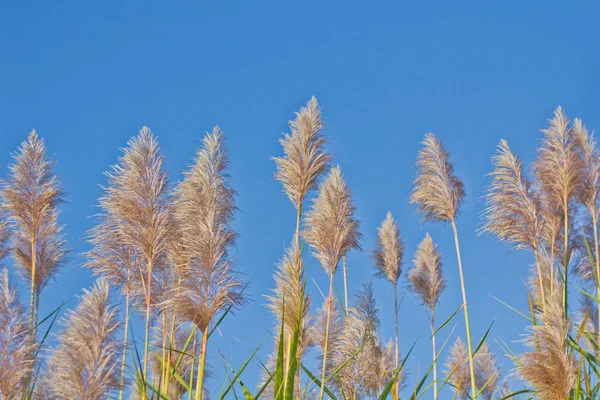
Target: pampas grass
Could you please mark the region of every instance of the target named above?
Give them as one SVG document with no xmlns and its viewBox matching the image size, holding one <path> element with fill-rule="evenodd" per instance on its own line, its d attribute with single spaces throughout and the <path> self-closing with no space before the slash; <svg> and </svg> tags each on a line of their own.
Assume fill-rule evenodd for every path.
<svg viewBox="0 0 600 400">
<path fill-rule="evenodd" d="M 155 277 L 159 271 L 165 268 L 172 235 L 172 209 L 168 192 L 169 187 L 164 162 L 156 138 L 149 128 L 143 127 L 136 136 L 129 140 L 117 165 L 113 166 L 107 174 L 108 184 L 100 201 L 101 212 L 115 224 L 108 228 L 115 231 L 114 239 L 119 245 L 132 250 L 137 261 L 139 270 L 135 273 L 136 279 L 135 289 L 145 309 L 145 336 L 142 372 L 144 379 L 148 378 L 147 370 L 150 326 L 152 318 L 153 293 L 156 289 Z"/>
<path fill-rule="evenodd" d="M 196 399 L 200 400 L 203 389 L 208 337 L 208 329 L 214 316 L 231 306 L 238 307 L 244 304 L 243 283 L 238 279 L 230 253 L 237 235 L 230 225 L 235 213 L 235 192 L 228 183 L 229 156 L 225 147 L 223 134 L 217 126 L 212 132 L 207 134 L 203 140 L 202 148 L 198 152 L 184 179 L 176 189 L 176 215 L 177 225 L 182 235 L 182 245 L 187 263 L 178 266 L 179 280 L 169 300 L 168 304 L 178 316 L 196 325 L 202 334 L 200 357 L 196 382 Z"/>
<path fill-rule="evenodd" d="M 534 253 L 537 270 L 541 296 L 541 305 L 545 309 L 545 292 L 539 252 L 546 229 L 545 221 L 543 217 L 541 200 L 538 193 L 534 190 L 532 182 L 525 176 L 521 162 L 517 156 L 513 153 L 505 140 L 501 140 L 496 154 L 492 159 L 494 170 L 489 174 L 493 180 L 486 193 L 486 208 L 483 214 L 484 222 L 482 231 L 497 236 L 501 241 L 512 244 L 515 249 L 530 249 Z"/>
<path fill-rule="evenodd" d="M 413 260 L 414 268 L 410 270 L 408 277 L 412 290 L 420 297 L 422 304 L 428 306 L 430 313 L 430 320 L 432 337 L 433 363 L 433 379 L 434 399 L 437 399 L 437 354 L 435 332 L 435 308 L 441 295 L 446 287 L 446 282 L 443 276 L 441 255 L 428 232 L 425 237 L 418 246 Z"/>
<path fill-rule="evenodd" d="M 397 369 L 399 365 L 399 355 L 398 342 L 399 330 L 398 313 L 397 286 L 398 280 L 401 274 L 401 269 L 404 250 L 404 245 L 402 241 L 397 223 L 389 211 L 378 229 L 377 245 L 373 252 L 373 257 L 375 261 L 376 275 L 387 280 L 393 285 L 394 291 L 395 334 L 395 368 Z M 397 394 L 398 386 L 396 383 L 395 388 Z"/>
<path fill-rule="evenodd" d="M 568 285 L 569 230 L 570 204 L 581 185 L 581 174 L 583 166 L 577 150 L 578 142 L 572 129 L 569 125 L 569 120 L 560 105 L 554 112 L 554 117 L 549 120 L 549 126 L 542 130 L 544 137 L 538 152 L 538 158 L 534 165 L 534 171 L 545 195 L 548 208 L 556 213 L 561 212 L 563 221 L 564 265 L 563 274 L 565 283 L 563 287 L 563 306 L 565 317 L 569 314 L 567 301 Z"/>
<path fill-rule="evenodd" d="M 327 303 L 327 314 L 326 331 L 324 347 L 324 359 L 321 377 L 321 387 L 319 399 L 323 399 L 328 341 L 328 332 L 331 309 L 333 301 L 333 283 L 340 259 L 351 249 L 360 249 L 359 241 L 362 235 L 358 232 L 359 222 L 354 218 L 355 207 L 351 197 L 350 190 L 345 181 L 339 167 L 333 167 L 320 187 L 318 195 L 314 201 L 313 205 L 306 217 L 306 227 L 304 233 L 305 240 L 314 248 L 314 254 L 329 277 L 329 291 Z"/>
<path fill-rule="evenodd" d="M 31 355 L 33 347 L 28 338 L 30 330 L 27 324 L 26 312 L 20 301 L 16 288 L 10 282 L 7 269 L 0 269 L 0 399 L 11 399 L 18 398 L 27 384 L 27 380 L 31 373 L 34 362 Z M 2 254 L 3 240 L 0 239 L 0 257 Z M 0 238 L 4 232 L 0 231 Z"/>
<path fill-rule="evenodd" d="M 59 206 L 63 203 L 64 193 L 53 169 L 55 163 L 46 156 L 46 148 L 44 140 L 33 130 L 13 156 L 14 162 L 9 167 L 9 177 L 2 181 L 1 191 L 2 207 L 7 213 L 14 232 L 12 247 L 13 254 L 19 267 L 18 272 L 24 280 L 30 283 L 30 327 L 33 342 L 36 340 L 37 312 L 41 291 L 60 270 L 67 260 L 66 244 L 62 232 L 63 228 L 58 222 Z"/>
<path fill-rule="evenodd" d="M 410 199 L 410 203 L 417 205 L 417 211 L 422 213 L 424 221 L 439 222 L 450 222 L 453 229 L 461 286 L 466 329 L 469 364 L 472 392 L 476 393 L 476 386 L 470 326 L 466 293 L 458 235 L 455 220 L 460 211 L 460 207 L 465 197 L 463 183 L 453 173 L 453 166 L 449 159 L 449 154 L 444 148 L 441 142 L 430 132 L 422 142 L 422 148 L 417 157 L 417 170 Z"/>
<path fill-rule="evenodd" d="M 109 398 L 119 389 L 120 353 L 120 341 L 117 337 L 117 333 L 121 326 L 118 316 L 117 307 L 109 300 L 109 287 L 107 281 L 100 279 L 91 290 L 85 290 L 77 307 L 68 313 L 61 321 L 62 329 L 58 336 L 59 342 L 57 346 L 52 352 L 48 361 L 49 369 L 49 374 L 47 382 L 54 399 L 80 399 L 99 400 Z"/>
<path fill-rule="evenodd" d="M 527 346 L 533 349 L 529 352 L 521 355 L 518 367 L 518 373 L 521 378 L 535 388 L 537 397 L 547 400 L 563 400 L 567 398 L 575 382 L 577 372 L 577 368 L 574 356 L 569 352 L 567 344 L 571 323 L 569 318 L 565 319 L 562 300 L 560 291 L 556 291 L 549 300 L 545 312 L 537 315 L 538 324 L 531 327 L 524 341 Z"/>
</svg>

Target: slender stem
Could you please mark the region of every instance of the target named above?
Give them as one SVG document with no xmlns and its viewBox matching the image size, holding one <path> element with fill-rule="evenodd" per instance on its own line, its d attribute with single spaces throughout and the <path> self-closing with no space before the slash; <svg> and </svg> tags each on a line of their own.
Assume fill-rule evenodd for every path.
<svg viewBox="0 0 600 400">
<path fill-rule="evenodd" d="M 35 289 L 36 267 L 36 240 L 35 236 L 32 236 L 31 241 L 31 282 L 30 305 L 30 328 L 32 343 L 35 343 L 36 339 L 36 328 L 34 325 L 35 305 Z"/>
<path fill-rule="evenodd" d="M 343 265 L 343 271 L 344 287 L 345 307 L 345 316 L 348 317 L 348 309 L 349 305 L 348 298 L 347 277 L 346 258 L 345 256 L 344 256 L 342 261 Z"/>
<path fill-rule="evenodd" d="M 452 220 L 452 224 L 458 262 L 462 293 L 466 328 L 467 342 L 469 354 L 469 364 L 471 381 L 472 395 L 474 399 L 477 395 L 474 366 L 470 327 L 466 294 L 462 264 L 460 250 L 458 235 L 456 225 L 454 220 Z"/>
<path fill-rule="evenodd" d="M 432 339 L 433 362 L 433 382 L 434 400 L 437 400 L 438 393 L 437 378 L 437 359 L 436 361 L 437 354 L 436 345 L 435 330 L 434 313 L 434 309 L 432 309 L 431 325 Z"/>
<path fill-rule="evenodd" d="M 123 393 L 124 385 L 125 371 L 127 355 L 127 345 L 128 333 L 129 315 L 130 309 L 129 311 L 130 294 L 127 288 L 126 295 L 126 306 L 125 304 L 126 309 L 124 330 L 123 349 L 121 372 L 120 383 L 119 400 L 123 400 Z"/>
<path fill-rule="evenodd" d="M 545 313 L 546 305 L 545 294 L 545 290 L 542 273 L 539 257 L 539 254 L 537 248 L 534 251 L 535 259 L 539 282 L 541 295 L 542 307 L 543 312 Z"/>
<path fill-rule="evenodd" d="M 399 318 L 398 313 L 397 290 L 397 282 L 394 286 L 394 296 L 395 318 L 395 370 L 397 373 L 399 366 Z M 397 398 L 399 390 L 399 383 L 397 380 L 394 385 L 395 388 L 394 393 L 394 397 Z"/>
<path fill-rule="evenodd" d="M 551 242 L 552 240 L 551 247 L 551 256 L 550 269 L 551 271 L 550 278 L 551 285 L 550 290 L 550 294 L 553 295 L 554 291 L 554 268 L 555 254 L 555 250 L 556 234 L 557 233 L 553 232 Z"/>
<path fill-rule="evenodd" d="M 195 364 L 197 349 L 197 334 L 198 330 L 196 329 L 194 333 L 193 348 L 192 358 L 191 365 L 189 382 L 189 386 L 190 390 L 188 392 L 188 400 L 191 400 L 193 391 L 190 389 L 193 387 L 194 379 L 194 372 Z"/>
<path fill-rule="evenodd" d="M 201 400 L 202 398 L 204 374 L 205 372 L 205 366 L 207 349 L 208 335 L 207 329 L 202 333 L 201 348 L 199 366 L 197 375 L 196 392 L 196 400 Z"/>
<path fill-rule="evenodd" d="M 165 391 L 168 390 L 168 386 L 166 383 L 166 375 L 168 370 L 169 365 L 167 362 L 166 346 L 167 342 L 167 321 L 166 314 L 164 311 L 162 314 L 163 333 L 162 344 L 161 354 L 162 358 L 161 369 L 161 377 L 159 383 L 159 388 L 161 387 L 161 383 L 165 387 Z"/>
<path fill-rule="evenodd" d="M 592 214 L 594 234 L 595 252 L 594 259 L 595 257 L 597 291 L 599 299 L 600 297 L 600 261 L 599 257 L 600 253 L 599 250 L 598 235 L 597 220 L 598 216 L 596 212 L 595 207 L 592 207 Z M 597 340 L 600 344 L 600 307 L 598 307 L 598 334 L 599 336 Z"/>
<path fill-rule="evenodd" d="M 300 229 L 301 219 L 303 207 L 302 203 L 300 203 L 297 209 L 297 213 L 296 226 L 295 235 L 294 239 L 297 247 L 298 245 L 299 247 L 299 241 Z"/>
<path fill-rule="evenodd" d="M 326 365 L 328 348 L 329 332 L 330 325 L 331 311 L 333 299 L 332 295 L 333 289 L 334 273 L 333 275 L 333 268 L 330 272 L 330 280 L 329 293 L 327 303 L 327 309 L 326 328 L 324 348 L 323 361 L 322 371 L 321 378 L 321 386 L 320 391 L 319 400 L 323 400 L 325 386 L 326 370 Z"/>
<path fill-rule="evenodd" d="M 563 298 L 563 302 L 564 314 L 565 320 L 568 316 L 568 265 L 569 261 L 568 246 L 568 242 L 569 238 L 568 233 L 568 205 L 565 201 L 564 208 L 564 279 Z"/>
<path fill-rule="evenodd" d="M 146 311 L 145 334 L 144 363 L 143 366 L 143 378 L 146 382 L 144 382 L 142 393 L 144 396 L 146 391 L 146 383 L 148 381 L 147 368 L 148 361 L 149 343 L 149 337 L 151 314 L 151 285 L 153 264 L 153 260 L 152 256 L 149 256 L 147 261 L 148 261 L 147 279 L 146 296 Z"/>
</svg>

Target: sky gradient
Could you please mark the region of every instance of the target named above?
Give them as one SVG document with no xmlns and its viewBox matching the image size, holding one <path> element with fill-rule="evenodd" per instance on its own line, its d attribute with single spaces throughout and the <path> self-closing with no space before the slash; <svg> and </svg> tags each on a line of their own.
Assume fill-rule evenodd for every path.
<svg viewBox="0 0 600 400">
<path fill-rule="evenodd" d="M 462 303 L 451 226 L 423 224 L 408 200 L 420 140 L 430 131 L 443 140 L 466 190 L 466 200 L 458 224 L 475 343 L 494 320 L 489 345 L 500 354 L 502 341 L 520 351 L 518 341 L 526 326 L 525 320 L 498 302 L 492 295 L 524 311 L 527 306 L 525 285 L 532 258 L 528 252 L 514 252 L 494 238 L 477 236 L 490 158 L 502 137 L 527 165 L 533 160 L 546 121 L 560 104 L 570 118 L 580 117 L 590 129 L 600 128 L 600 35 L 597 29 L 599 2 L 319 2 L 262 2 L 52 1 L 3 2 L 0 6 L 0 176 L 6 176 L 10 155 L 34 128 L 44 137 L 68 196 L 61 215 L 74 258 L 42 294 L 40 316 L 92 284 L 89 272 L 81 268 L 81 253 L 89 248 L 82 237 L 92 225 L 104 172 L 116 161 L 121 147 L 146 124 L 157 135 L 174 183 L 180 179 L 203 135 L 217 124 L 224 130 L 231 155 L 232 186 L 237 190 L 239 211 L 234 225 L 240 234 L 236 255 L 237 264 L 251 284 L 248 294 L 254 301 L 224 322 L 215 343 L 237 368 L 273 328 L 264 297 L 273 286 L 272 271 L 295 230 L 295 210 L 274 178 L 272 156 L 282 155 L 278 140 L 297 110 L 315 94 L 323 109 L 328 147 L 351 185 L 364 238 L 361 252 L 352 252 L 348 258 L 350 292 L 373 279 L 382 313 L 381 336 L 387 339 L 394 335 L 393 294 L 390 285 L 373 277 L 371 253 L 376 239 L 376 229 L 389 209 L 398 221 L 406 248 L 400 292 L 400 348 L 403 353 L 419 338 L 408 364 L 408 389 L 413 387 L 431 361 L 427 312 L 407 288 L 405 275 L 417 244 L 429 231 L 442 253 L 448 289 L 441 299 L 437 319 L 442 322 Z M 314 258 L 305 253 L 313 307 L 322 304 L 317 286 L 326 289 L 327 277 Z M 208 385 L 216 393 L 224 380 L 222 363 L 213 347 L 208 356 L 216 377 Z M 241 377 L 250 388 L 257 382 L 260 368 L 253 364 Z M 462 315 L 458 316 L 453 336 L 464 334 Z M 498 354 L 505 373 L 513 368 L 509 359 Z M 273 343 L 269 337 L 259 353 L 263 360 Z M 440 398 L 450 398 L 447 389 Z"/>
</svg>

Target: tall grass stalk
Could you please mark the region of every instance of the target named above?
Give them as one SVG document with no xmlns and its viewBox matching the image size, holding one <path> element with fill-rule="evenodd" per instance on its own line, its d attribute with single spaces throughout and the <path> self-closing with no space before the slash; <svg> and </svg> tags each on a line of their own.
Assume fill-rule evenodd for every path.
<svg viewBox="0 0 600 400">
<path fill-rule="evenodd" d="M 470 375 L 472 392 L 473 397 L 477 395 L 470 329 L 467 300 L 458 235 L 455 222 L 465 195 L 463 184 L 453 173 L 453 166 L 449 159 L 449 153 L 444 149 L 442 143 L 431 132 L 424 137 L 423 146 L 417 157 L 417 171 L 411 196 L 411 203 L 416 204 L 418 211 L 424 214 L 424 220 L 435 222 L 443 221 L 452 223 L 462 292 L 467 339 Z"/>
</svg>

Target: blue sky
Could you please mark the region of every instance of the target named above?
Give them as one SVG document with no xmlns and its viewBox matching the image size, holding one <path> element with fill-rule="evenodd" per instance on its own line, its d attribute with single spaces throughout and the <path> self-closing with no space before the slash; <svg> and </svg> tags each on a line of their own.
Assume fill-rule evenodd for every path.
<svg viewBox="0 0 600 400">
<path fill-rule="evenodd" d="M 462 301 L 450 226 L 423 224 L 408 200 L 416 152 L 424 133 L 435 132 L 444 142 L 466 187 L 467 201 L 458 221 L 474 336 L 477 342 L 493 320 L 491 348 L 501 354 L 497 341 L 513 344 L 525 330 L 524 320 L 492 298 L 496 296 L 518 308 L 526 309 L 525 281 L 531 260 L 529 253 L 513 252 L 495 239 L 477 236 L 491 154 L 503 137 L 527 164 L 533 159 L 542 128 L 556 106 L 562 105 L 570 117 L 581 117 L 590 128 L 600 127 L 600 35 L 596 28 L 600 4 L 591 2 L 294 2 L 210 2 L 101 1 L 50 1 L 42 2 L 4 2 L 0 7 L 0 175 L 5 176 L 10 155 L 33 127 L 46 139 L 50 152 L 58 162 L 56 170 L 70 195 L 61 215 L 75 258 L 42 294 L 41 316 L 92 283 L 79 255 L 88 248 L 82 237 L 90 227 L 104 172 L 119 157 L 119 148 L 145 124 L 157 133 L 174 181 L 180 178 L 204 132 L 219 124 L 226 134 L 232 158 L 232 183 L 239 193 L 239 213 L 234 225 L 241 235 L 236 255 L 239 266 L 252 283 L 248 292 L 254 301 L 222 325 L 222 336 L 213 342 L 239 366 L 273 326 L 263 297 L 273 285 L 271 274 L 293 232 L 296 214 L 273 177 L 274 166 L 269 157 L 282 154 L 277 140 L 296 110 L 315 94 L 323 109 L 330 149 L 353 189 L 364 240 L 362 253 L 354 252 L 347 258 L 351 291 L 373 278 L 382 315 L 381 334 L 386 339 L 393 335 L 393 298 L 390 286 L 374 279 L 370 253 L 376 239 L 376 228 L 389 209 L 398 220 L 406 245 L 405 272 L 418 242 L 429 232 L 442 250 L 448 286 L 439 306 L 438 321 L 447 318 Z M 404 353 L 418 336 L 420 339 L 408 364 L 410 389 L 430 362 L 427 314 L 407 289 L 403 274 L 400 294 L 407 293 L 400 309 L 400 345 Z M 317 286 L 326 286 L 326 276 L 313 257 L 306 258 L 313 303 L 321 303 Z M 218 376 L 209 386 L 215 392 L 224 379 L 222 365 L 213 347 L 208 358 Z M 257 382 L 259 367 L 253 366 L 242 377 L 249 386 Z M 462 318 L 456 320 L 455 334 L 464 334 Z M 512 369 L 509 359 L 499 355 L 504 371 Z M 259 354 L 264 357 L 272 345 L 268 340 Z"/>
</svg>

